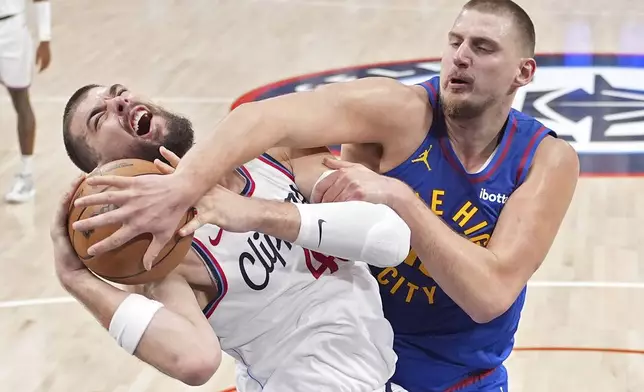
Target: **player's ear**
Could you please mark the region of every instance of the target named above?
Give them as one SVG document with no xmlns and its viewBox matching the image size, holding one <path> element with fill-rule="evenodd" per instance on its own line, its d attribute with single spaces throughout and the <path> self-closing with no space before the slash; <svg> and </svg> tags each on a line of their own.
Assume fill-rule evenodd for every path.
<svg viewBox="0 0 644 392">
<path fill-rule="evenodd" d="M 521 60 L 519 69 L 516 76 L 515 81 L 517 87 L 522 87 L 530 83 L 534 76 L 536 69 L 536 61 L 532 58 L 525 58 Z"/>
</svg>

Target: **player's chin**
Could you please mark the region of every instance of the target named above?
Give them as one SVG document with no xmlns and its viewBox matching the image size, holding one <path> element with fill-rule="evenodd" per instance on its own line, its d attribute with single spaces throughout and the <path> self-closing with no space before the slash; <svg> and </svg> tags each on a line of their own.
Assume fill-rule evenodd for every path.
<svg viewBox="0 0 644 392">
<path fill-rule="evenodd" d="M 474 100 L 471 93 L 464 93 L 466 92 L 458 93 L 446 92 L 443 97 L 444 104 L 447 106 L 456 107 L 466 107 L 471 105 Z"/>
</svg>

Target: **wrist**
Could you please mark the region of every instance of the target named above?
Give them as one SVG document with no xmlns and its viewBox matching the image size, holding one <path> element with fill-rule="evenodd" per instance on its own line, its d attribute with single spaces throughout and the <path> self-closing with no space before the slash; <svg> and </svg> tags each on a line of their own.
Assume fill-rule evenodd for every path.
<svg viewBox="0 0 644 392">
<path fill-rule="evenodd" d="M 254 231 L 264 233 L 289 242 L 296 241 L 300 228 L 300 215 L 295 204 L 286 202 L 256 200 L 257 209 L 255 213 L 256 220 L 255 222 Z"/>
<path fill-rule="evenodd" d="M 188 206 L 193 208 L 196 204 L 210 188 L 202 190 L 203 185 L 203 181 L 195 181 L 191 173 L 187 172 L 179 173 L 175 172 L 175 173 L 170 174 L 172 181 L 171 189 L 173 193 L 176 192 L 180 195 L 180 203 L 184 203 Z"/>
<path fill-rule="evenodd" d="M 249 225 L 249 231 L 265 232 L 271 230 L 275 225 L 274 213 L 270 210 L 273 206 L 268 201 L 250 198 L 249 199 L 249 206 L 250 210 L 248 215 L 250 216 Z"/>
<path fill-rule="evenodd" d="M 57 272 L 58 279 L 65 290 L 71 293 L 75 292 L 78 286 L 89 280 L 97 279 L 89 270 L 85 268 L 80 268 L 82 269 L 63 271 Z"/>
<path fill-rule="evenodd" d="M 416 197 L 410 187 L 402 182 L 394 178 L 389 178 L 389 185 L 387 188 L 387 199 L 385 204 L 397 212 L 401 207 L 409 205 L 410 199 L 412 200 Z"/>
</svg>

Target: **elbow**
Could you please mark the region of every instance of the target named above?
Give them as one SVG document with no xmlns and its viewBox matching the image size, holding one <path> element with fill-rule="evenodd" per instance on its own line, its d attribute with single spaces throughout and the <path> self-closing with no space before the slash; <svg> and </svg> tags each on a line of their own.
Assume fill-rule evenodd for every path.
<svg viewBox="0 0 644 392">
<path fill-rule="evenodd" d="M 390 211 L 393 215 L 390 223 L 392 232 L 393 246 L 391 247 L 393 266 L 399 265 L 406 259 L 410 252 L 411 246 L 411 230 L 404 220 L 397 215 L 393 210 Z"/>
<path fill-rule="evenodd" d="M 203 385 L 209 381 L 218 369 L 221 363 L 221 351 L 218 350 L 214 353 L 197 352 L 187 353 L 177 362 L 177 378 L 186 385 L 193 386 L 199 386 Z"/>
<path fill-rule="evenodd" d="M 466 311 L 473 321 L 479 324 L 485 324 L 490 322 L 507 312 L 514 302 L 506 298 L 496 298 L 492 297 L 489 299 L 483 300 L 470 309 Z"/>
<path fill-rule="evenodd" d="M 382 204 L 376 206 L 381 210 L 378 223 L 369 231 L 367 243 L 364 249 L 363 260 L 374 266 L 383 268 L 396 266 L 402 263 L 407 257 L 410 251 L 411 241 L 411 229 L 401 217 L 391 208 Z"/>
</svg>

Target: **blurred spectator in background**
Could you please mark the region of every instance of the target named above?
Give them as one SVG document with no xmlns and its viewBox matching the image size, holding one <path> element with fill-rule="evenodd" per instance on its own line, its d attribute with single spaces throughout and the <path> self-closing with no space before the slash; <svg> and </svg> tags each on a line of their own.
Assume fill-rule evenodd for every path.
<svg viewBox="0 0 644 392">
<path fill-rule="evenodd" d="M 26 0 L 0 0 L 0 82 L 7 88 L 17 115 L 17 126 L 20 148 L 22 156 L 22 166 L 5 198 L 6 202 L 20 203 L 32 199 L 35 195 L 35 189 L 32 170 L 32 158 L 34 151 L 36 128 L 36 123 L 29 96 L 29 88 L 31 84 L 33 75 L 34 53 L 33 41 L 27 25 L 26 10 Z M 49 0 L 34 0 L 38 36 L 39 44 L 35 52 L 35 61 L 39 67 L 40 72 L 49 66 L 51 56 L 49 43 L 51 35 L 51 6 Z"/>
</svg>

